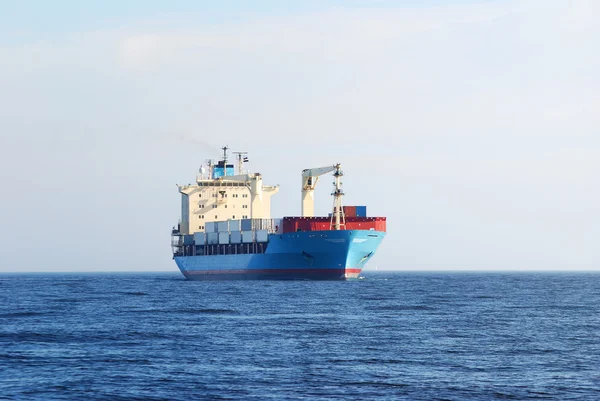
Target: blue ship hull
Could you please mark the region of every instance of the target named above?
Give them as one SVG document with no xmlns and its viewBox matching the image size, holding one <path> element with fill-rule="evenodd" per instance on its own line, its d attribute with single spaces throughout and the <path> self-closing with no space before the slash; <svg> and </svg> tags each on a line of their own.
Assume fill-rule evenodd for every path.
<svg viewBox="0 0 600 401">
<path fill-rule="evenodd" d="M 174 257 L 176 263 L 185 277 L 191 280 L 226 280 L 239 279 L 246 280 L 279 279 L 343 280 L 357 277 L 368 261 L 375 253 L 386 233 L 379 231 L 353 230 L 332 230 L 328 231 L 308 231 L 269 235 L 269 241 L 265 253 L 254 254 L 183 256 Z"/>
</svg>

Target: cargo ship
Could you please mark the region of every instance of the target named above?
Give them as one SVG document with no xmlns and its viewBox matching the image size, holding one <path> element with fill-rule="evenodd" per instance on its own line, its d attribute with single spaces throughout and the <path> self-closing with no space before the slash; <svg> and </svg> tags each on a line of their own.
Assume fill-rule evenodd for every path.
<svg viewBox="0 0 600 401">
<path fill-rule="evenodd" d="M 222 147 L 223 155 L 220 161 L 208 160 L 199 170 L 195 184 L 177 185 L 181 198 L 181 216 L 177 226 L 172 228 L 171 242 L 173 257 L 182 274 L 189 280 L 250 280 L 273 279 L 342 280 L 358 278 L 362 270 L 375 253 L 386 234 L 386 217 L 367 217 L 367 206 L 343 206 L 342 173 L 341 164 L 302 170 L 301 215 L 271 219 L 271 197 L 279 191 L 279 186 L 264 185 L 262 174 L 246 172 L 243 168 L 248 161 L 247 152 L 233 152 L 236 156 L 233 163 L 228 162 L 228 147 Z M 327 216 L 314 216 L 314 193 L 319 177 L 330 173 L 334 176 L 332 212 Z M 234 165 L 237 161 L 237 173 Z"/>
</svg>

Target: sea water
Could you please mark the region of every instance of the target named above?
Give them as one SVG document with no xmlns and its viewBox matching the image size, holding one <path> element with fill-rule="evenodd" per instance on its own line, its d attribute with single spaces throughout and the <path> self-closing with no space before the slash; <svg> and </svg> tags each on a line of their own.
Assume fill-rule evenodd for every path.
<svg viewBox="0 0 600 401">
<path fill-rule="evenodd" d="M 0 399 L 19 400 L 286 400 L 483 400 L 504 399 L 527 400 L 599 400 L 600 392 L 600 274 L 586 273 L 400 273 L 364 272 L 364 279 L 342 282 L 287 281 L 188 282 L 178 273 L 116 274 L 0 274 Z"/>
</svg>

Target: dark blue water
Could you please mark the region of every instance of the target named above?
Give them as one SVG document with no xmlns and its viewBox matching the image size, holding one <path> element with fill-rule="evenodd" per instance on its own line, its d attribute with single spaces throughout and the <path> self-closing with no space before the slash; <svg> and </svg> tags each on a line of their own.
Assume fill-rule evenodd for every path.
<svg viewBox="0 0 600 401">
<path fill-rule="evenodd" d="M 284 399 L 429 400 L 600 400 L 600 274 L 452 274 L 370 273 L 362 280 L 346 282 L 188 282 L 178 274 L 152 274 L 44 275 L 0 275 L 0 399 L 45 400 L 180 400 L 203 399 L 244 400 Z"/>
</svg>

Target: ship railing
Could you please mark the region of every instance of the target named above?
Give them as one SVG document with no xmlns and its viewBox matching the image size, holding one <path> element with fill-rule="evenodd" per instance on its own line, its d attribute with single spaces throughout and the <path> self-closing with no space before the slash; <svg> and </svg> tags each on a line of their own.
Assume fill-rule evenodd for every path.
<svg viewBox="0 0 600 401">
<path fill-rule="evenodd" d="M 183 244 L 183 235 L 179 234 L 172 234 L 171 239 L 171 246 L 175 247 L 176 246 L 182 246 Z"/>
</svg>

